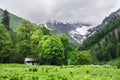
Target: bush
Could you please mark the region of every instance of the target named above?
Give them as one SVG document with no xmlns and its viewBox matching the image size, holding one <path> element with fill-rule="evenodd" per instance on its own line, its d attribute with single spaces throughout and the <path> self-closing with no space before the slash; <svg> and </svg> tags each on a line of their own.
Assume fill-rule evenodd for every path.
<svg viewBox="0 0 120 80">
<path fill-rule="evenodd" d="M 38 71 L 38 69 L 34 67 L 33 68 L 29 68 L 29 71 L 36 72 Z"/>
<path fill-rule="evenodd" d="M 120 59 L 119 59 L 116 64 L 117 68 L 120 68 Z"/>
<path fill-rule="evenodd" d="M 16 75 L 12 75 L 14 76 L 11 76 L 9 80 L 19 80 L 19 77 Z"/>
<path fill-rule="evenodd" d="M 89 52 L 87 51 L 80 51 L 77 55 L 76 59 L 75 60 L 75 64 L 79 64 L 83 65 L 86 64 L 90 64 L 91 62 L 91 57 Z"/>
<path fill-rule="evenodd" d="M 91 62 L 91 56 L 89 52 L 90 51 L 84 51 L 76 52 L 78 51 L 74 51 L 69 54 L 69 58 L 68 63 L 71 65 L 79 65 L 90 64 Z"/>
<path fill-rule="evenodd" d="M 32 80 L 39 80 L 39 77 L 37 76 L 32 76 Z"/>
<path fill-rule="evenodd" d="M 116 68 L 114 69 L 119 68 L 120 68 L 120 58 L 119 58 L 112 60 L 106 63 L 109 65 L 113 66 L 113 68 Z"/>
</svg>

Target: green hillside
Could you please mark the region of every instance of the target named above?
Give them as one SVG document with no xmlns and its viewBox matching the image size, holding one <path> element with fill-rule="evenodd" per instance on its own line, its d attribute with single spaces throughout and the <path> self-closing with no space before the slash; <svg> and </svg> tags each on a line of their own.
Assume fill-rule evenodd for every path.
<svg viewBox="0 0 120 80">
<path fill-rule="evenodd" d="M 118 16 L 116 17 L 106 25 L 95 33 L 84 41 L 83 44 L 78 47 L 78 50 L 82 51 L 85 50 L 89 50 L 92 57 L 92 63 L 94 64 L 98 64 L 99 62 L 104 64 L 105 63 L 109 61 L 111 61 L 111 63 L 115 65 L 120 66 L 119 63 L 120 65 L 120 51 L 119 53 L 120 49 L 120 16 Z"/>
<path fill-rule="evenodd" d="M 23 20 L 23 19 L 13 14 L 9 13 L 10 21 L 10 27 L 13 31 L 17 32 L 15 31 L 18 30 L 18 26 L 20 25 L 21 20 Z M 0 23 L 1 23 L 3 16 L 2 18 L 4 10 L 0 9 Z"/>
</svg>

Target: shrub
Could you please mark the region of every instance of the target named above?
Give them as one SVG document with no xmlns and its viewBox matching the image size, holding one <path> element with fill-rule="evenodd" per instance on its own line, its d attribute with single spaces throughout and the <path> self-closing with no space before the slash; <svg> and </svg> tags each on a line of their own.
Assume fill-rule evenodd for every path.
<svg viewBox="0 0 120 80">
<path fill-rule="evenodd" d="M 37 76 L 32 76 L 32 80 L 39 80 L 39 77 Z"/>
<path fill-rule="evenodd" d="M 15 75 L 11 76 L 9 80 L 19 80 L 19 77 Z"/>
<path fill-rule="evenodd" d="M 119 59 L 116 64 L 117 68 L 120 68 L 120 59 Z"/>
<path fill-rule="evenodd" d="M 36 72 L 38 71 L 38 69 L 34 67 L 33 68 L 29 68 L 29 71 Z"/>
<path fill-rule="evenodd" d="M 90 64 L 91 62 L 91 57 L 88 51 L 80 51 L 77 55 L 76 59 L 75 60 L 75 64 L 79 64 L 83 65 L 86 64 Z"/>
</svg>

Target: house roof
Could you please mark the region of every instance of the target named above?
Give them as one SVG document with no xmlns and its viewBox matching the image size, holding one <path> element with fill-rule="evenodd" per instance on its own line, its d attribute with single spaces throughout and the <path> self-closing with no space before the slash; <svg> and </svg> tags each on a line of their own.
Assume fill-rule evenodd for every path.
<svg viewBox="0 0 120 80">
<path fill-rule="evenodd" d="M 37 59 L 33 58 L 25 58 L 24 62 L 25 61 L 39 61 Z"/>
</svg>

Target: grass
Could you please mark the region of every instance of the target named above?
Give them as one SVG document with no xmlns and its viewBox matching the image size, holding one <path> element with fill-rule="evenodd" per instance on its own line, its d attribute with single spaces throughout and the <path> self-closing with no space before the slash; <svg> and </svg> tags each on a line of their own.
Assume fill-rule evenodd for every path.
<svg viewBox="0 0 120 80">
<path fill-rule="evenodd" d="M 33 66 L 21 64 L 0 64 L 0 80 L 120 80 L 120 69 L 118 69 L 115 67 L 114 67 L 107 65 L 101 65 L 103 66 L 97 65 L 83 65 L 85 66 L 80 65 L 74 66 L 75 65 L 63 66 L 49 66 L 45 65 L 37 66 Z"/>
</svg>

